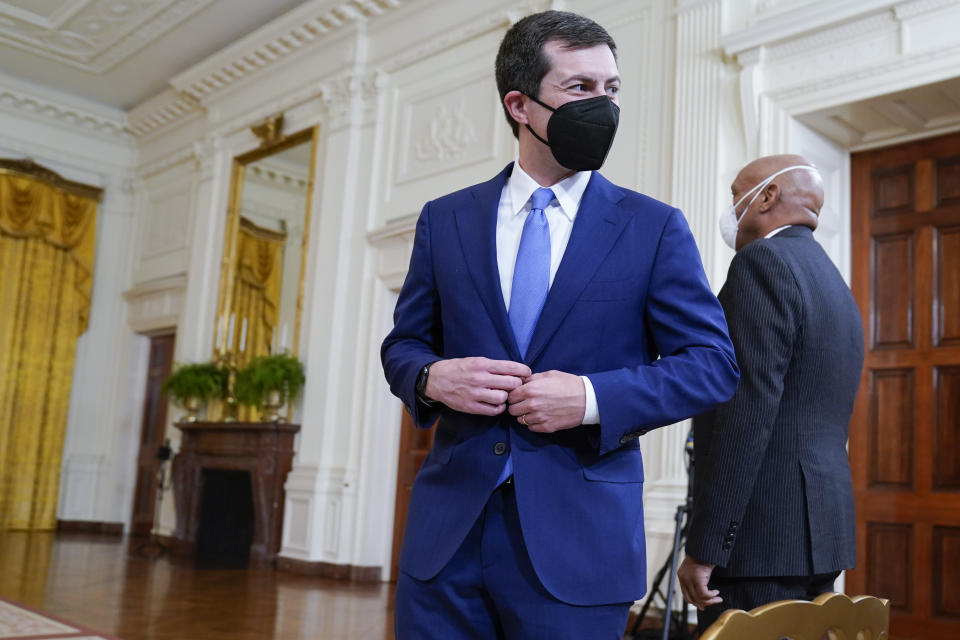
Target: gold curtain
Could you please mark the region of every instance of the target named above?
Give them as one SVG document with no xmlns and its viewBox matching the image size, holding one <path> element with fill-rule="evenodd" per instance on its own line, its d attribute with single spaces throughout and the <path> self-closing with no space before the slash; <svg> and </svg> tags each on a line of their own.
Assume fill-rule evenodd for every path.
<svg viewBox="0 0 960 640">
<path fill-rule="evenodd" d="M 55 529 L 61 461 L 77 338 L 87 329 L 91 298 L 98 190 L 87 188 L 94 196 L 79 195 L 42 177 L 25 176 L 0 165 L 0 529 Z"/>
<path fill-rule="evenodd" d="M 230 346 L 237 355 L 237 366 L 242 369 L 253 357 L 269 354 L 272 336 L 278 320 L 282 284 L 284 252 L 286 233 L 273 231 L 258 226 L 246 218 L 241 218 L 239 227 L 236 268 L 231 312 L 235 315 L 235 344 Z M 240 420 L 256 420 L 258 414 L 257 410 L 240 407 L 238 414 Z M 245 348 L 240 350 L 241 329 L 245 319 L 247 325 Z"/>
</svg>

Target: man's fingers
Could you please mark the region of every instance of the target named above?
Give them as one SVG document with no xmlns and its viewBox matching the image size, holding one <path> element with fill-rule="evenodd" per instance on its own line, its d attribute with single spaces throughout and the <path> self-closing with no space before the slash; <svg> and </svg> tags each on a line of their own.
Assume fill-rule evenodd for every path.
<svg viewBox="0 0 960 640">
<path fill-rule="evenodd" d="M 516 389 L 522 385 L 523 381 L 520 377 L 507 375 L 493 374 L 487 374 L 483 377 L 482 384 L 488 388 L 502 390 L 508 392 Z"/>
<path fill-rule="evenodd" d="M 484 364 L 487 372 L 494 374 L 513 376 L 524 378 L 530 376 L 532 372 L 528 366 L 522 363 L 512 361 L 500 360 L 487 360 Z"/>
<path fill-rule="evenodd" d="M 531 409 L 528 402 L 524 401 L 514 403 L 508 396 L 508 408 L 511 415 L 518 416 L 529 413 Z"/>
<path fill-rule="evenodd" d="M 506 404 L 499 404 L 495 405 L 482 402 L 473 402 L 468 408 L 468 412 L 479 415 L 494 416 L 501 414 L 506 408 Z"/>
<path fill-rule="evenodd" d="M 479 402 L 496 406 L 503 405 L 507 402 L 508 395 L 506 391 L 498 389 L 483 388 L 475 391 L 475 400 Z"/>
</svg>

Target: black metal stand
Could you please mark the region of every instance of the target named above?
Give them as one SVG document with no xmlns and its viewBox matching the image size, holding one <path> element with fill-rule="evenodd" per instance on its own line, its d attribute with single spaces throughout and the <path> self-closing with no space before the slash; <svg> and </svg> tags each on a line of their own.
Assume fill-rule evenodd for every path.
<svg viewBox="0 0 960 640">
<path fill-rule="evenodd" d="M 675 515 L 675 527 L 672 551 L 655 575 L 649 595 L 629 632 L 624 636 L 624 640 L 692 640 L 695 636 L 689 632 L 687 623 L 689 606 L 685 599 L 679 612 L 674 612 L 672 606 L 676 585 L 679 553 L 686 540 L 693 501 L 693 479 L 694 467 L 693 444 L 693 434 L 692 429 L 687 436 L 684 449 L 687 459 L 687 471 L 688 479 L 686 496 L 683 504 L 678 506 Z M 639 630 L 649 610 L 658 596 L 662 600 L 664 615 L 662 628 Z M 660 591 L 664 576 L 668 576 L 666 593 Z"/>
<path fill-rule="evenodd" d="M 165 554 L 169 551 L 168 546 L 158 540 L 152 529 L 159 523 L 162 510 L 163 495 L 168 486 L 166 479 L 166 466 L 172 454 L 168 439 L 158 450 L 157 456 L 160 464 L 157 474 L 157 495 L 155 506 L 154 522 L 150 532 L 149 539 L 134 548 L 133 554 L 156 558 Z"/>
</svg>

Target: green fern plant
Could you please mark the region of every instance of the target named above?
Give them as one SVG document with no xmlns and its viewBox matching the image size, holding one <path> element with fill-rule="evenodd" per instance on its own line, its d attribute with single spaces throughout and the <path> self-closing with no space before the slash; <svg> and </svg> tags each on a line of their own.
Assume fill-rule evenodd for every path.
<svg viewBox="0 0 960 640">
<path fill-rule="evenodd" d="M 303 387 L 305 380 L 304 368 L 302 363 L 287 351 L 272 355 L 255 357 L 236 375 L 235 392 L 238 401 L 243 404 L 256 407 L 262 406 L 271 390 L 281 391 L 284 403 L 295 399 Z"/>
<path fill-rule="evenodd" d="M 204 363 L 177 364 L 174 370 L 163 383 L 162 392 L 166 394 L 176 403 L 181 406 L 191 397 L 205 402 L 213 398 L 221 398 L 225 396 L 228 373 L 225 369 L 211 362 Z"/>
</svg>

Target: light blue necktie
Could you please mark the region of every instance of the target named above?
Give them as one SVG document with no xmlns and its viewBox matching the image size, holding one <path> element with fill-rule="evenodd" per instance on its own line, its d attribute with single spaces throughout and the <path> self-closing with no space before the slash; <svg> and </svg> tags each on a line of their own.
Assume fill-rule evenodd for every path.
<svg viewBox="0 0 960 640">
<path fill-rule="evenodd" d="M 546 299 L 549 287 L 551 253 L 549 224 L 543 209 L 555 198 L 550 188 L 538 188 L 531 196 L 531 207 L 524 224 L 514 270 L 508 316 L 521 354 L 525 356 L 538 320 Z M 508 456 L 497 483 L 498 487 L 513 474 L 512 456 Z"/>
<path fill-rule="evenodd" d="M 513 275 L 509 317 L 521 355 L 525 356 L 535 327 L 547 296 L 549 285 L 551 253 L 549 224 L 544 209 L 555 198 L 550 188 L 538 188 L 531 196 L 531 208 L 525 221 L 521 237 Z"/>
</svg>

